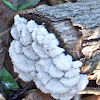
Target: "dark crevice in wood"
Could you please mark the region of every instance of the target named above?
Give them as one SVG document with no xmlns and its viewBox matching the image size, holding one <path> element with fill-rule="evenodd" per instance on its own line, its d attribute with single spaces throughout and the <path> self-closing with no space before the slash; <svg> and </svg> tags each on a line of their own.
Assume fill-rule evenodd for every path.
<svg viewBox="0 0 100 100">
<path fill-rule="evenodd" d="M 100 39 L 100 38 L 96 38 L 96 39 L 84 40 L 83 44 L 85 42 L 96 42 L 94 41 L 98 42 Z"/>
<path fill-rule="evenodd" d="M 73 26 L 78 30 L 82 30 L 82 28 L 78 26 Z"/>
</svg>

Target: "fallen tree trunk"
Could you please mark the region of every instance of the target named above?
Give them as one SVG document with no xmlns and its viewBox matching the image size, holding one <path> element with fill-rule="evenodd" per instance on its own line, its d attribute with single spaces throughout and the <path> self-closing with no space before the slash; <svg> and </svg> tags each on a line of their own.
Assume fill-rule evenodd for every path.
<svg viewBox="0 0 100 100">
<path fill-rule="evenodd" d="M 91 94 L 100 95 L 100 88 L 88 87 L 86 89 L 81 92 L 77 93 L 80 94 Z"/>
<path fill-rule="evenodd" d="M 72 55 L 75 61 L 76 60 L 78 59 L 82 61 L 84 65 L 83 66 L 81 69 L 81 72 L 84 73 L 90 74 L 91 73 L 96 69 L 97 65 L 100 60 L 100 11 L 100 0 L 95 0 L 97 1 L 91 0 L 86 1 L 88 2 L 67 3 L 54 6 L 41 6 L 34 9 L 24 10 L 26 11 L 19 12 L 20 15 L 28 19 L 29 20 L 34 19 L 38 24 L 42 24 L 43 23 L 48 30 L 49 32 L 53 32 L 56 36 L 60 42 L 60 46 L 64 48 L 65 48 L 66 52 L 64 53 L 68 53 Z"/>
</svg>

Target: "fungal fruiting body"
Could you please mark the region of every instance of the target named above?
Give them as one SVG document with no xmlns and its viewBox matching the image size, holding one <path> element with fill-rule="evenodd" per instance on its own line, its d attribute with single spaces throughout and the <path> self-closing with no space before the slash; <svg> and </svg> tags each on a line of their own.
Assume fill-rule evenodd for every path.
<svg viewBox="0 0 100 100">
<path fill-rule="evenodd" d="M 56 37 L 53 33 L 49 33 L 46 28 L 42 25 L 38 25 L 34 20 L 27 21 L 27 19 L 23 18 L 22 18 L 18 15 L 17 14 L 14 18 L 14 24 L 11 30 L 11 34 L 14 39 L 11 43 L 9 50 L 9 54 L 12 60 L 13 66 L 14 66 L 14 70 L 23 81 L 27 82 L 33 80 L 38 88 L 43 92 L 46 93 L 50 93 L 52 97 L 56 98 L 54 99 L 66 100 L 70 100 L 76 93 L 81 91 L 85 89 L 88 83 L 88 80 L 87 75 L 83 74 L 80 74 L 80 67 L 82 66 L 82 62 L 78 61 L 73 61 L 72 56 L 67 54 L 66 56 L 64 53 L 65 50 L 63 48 L 59 47 L 59 42 Z"/>
</svg>

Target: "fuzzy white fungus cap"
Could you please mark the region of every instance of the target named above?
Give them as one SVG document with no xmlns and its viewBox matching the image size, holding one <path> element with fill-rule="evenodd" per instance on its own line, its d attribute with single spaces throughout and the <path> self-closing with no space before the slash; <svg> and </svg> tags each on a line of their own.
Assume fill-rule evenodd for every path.
<svg viewBox="0 0 100 100">
<path fill-rule="evenodd" d="M 38 88 L 43 92 L 46 93 L 50 93 L 52 97 L 56 98 L 54 99 L 66 100 L 70 100 L 76 93 L 85 89 L 88 83 L 88 80 L 87 75 L 80 74 L 80 67 L 82 66 L 82 62 L 78 61 L 73 61 L 72 56 L 70 55 L 65 55 L 64 52 L 65 51 L 63 48 L 59 47 L 59 42 L 56 37 L 53 33 L 49 33 L 46 28 L 42 25 L 38 25 L 34 20 L 28 21 L 24 18 L 22 18 L 18 15 L 17 14 L 14 18 L 14 24 L 11 30 L 11 34 L 14 39 L 11 43 L 9 50 L 9 54 L 12 60 L 12 62 L 14 66 L 14 70 L 23 81 L 27 82 L 33 80 Z"/>
</svg>

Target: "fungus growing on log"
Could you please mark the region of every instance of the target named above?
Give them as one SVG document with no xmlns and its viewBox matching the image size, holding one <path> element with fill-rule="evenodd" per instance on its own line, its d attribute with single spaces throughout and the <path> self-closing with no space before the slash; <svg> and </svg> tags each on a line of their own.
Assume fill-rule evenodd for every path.
<svg viewBox="0 0 100 100">
<path fill-rule="evenodd" d="M 59 42 L 55 35 L 53 33 L 49 33 L 46 28 L 42 25 L 38 25 L 34 20 L 28 21 L 24 18 L 22 18 L 18 15 L 17 14 L 14 18 L 14 24 L 11 30 L 11 34 L 14 39 L 11 43 L 9 50 L 9 54 L 12 60 L 13 66 L 14 66 L 14 70 L 23 81 L 27 82 L 33 80 L 38 88 L 43 92 L 46 93 L 50 93 L 52 97 L 56 98 L 54 99 L 66 100 L 70 100 L 76 93 L 81 91 L 84 90 L 88 83 L 88 80 L 87 75 L 83 74 L 80 74 L 80 67 L 82 66 L 82 62 L 78 61 L 73 61 L 72 56 L 68 54 L 64 54 L 64 50 L 65 51 L 63 48 L 59 47 Z"/>
</svg>

